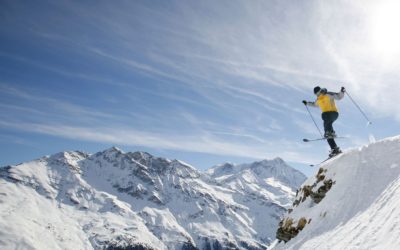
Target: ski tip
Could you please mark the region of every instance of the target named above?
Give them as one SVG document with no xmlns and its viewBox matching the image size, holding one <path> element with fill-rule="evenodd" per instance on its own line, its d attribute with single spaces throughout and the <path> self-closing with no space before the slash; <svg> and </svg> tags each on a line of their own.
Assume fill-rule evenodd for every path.
<svg viewBox="0 0 400 250">
<path fill-rule="evenodd" d="M 303 139 L 304 142 L 309 142 L 309 140 L 307 139 Z"/>
</svg>

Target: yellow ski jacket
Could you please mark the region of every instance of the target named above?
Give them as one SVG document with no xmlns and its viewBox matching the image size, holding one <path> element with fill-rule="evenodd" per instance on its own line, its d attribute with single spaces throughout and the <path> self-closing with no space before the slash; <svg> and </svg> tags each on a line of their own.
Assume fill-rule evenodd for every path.
<svg viewBox="0 0 400 250">
<path fill-rule="evenodd" d="M 311 106 L 318 107 L 321 109 L 322 113 L 329 112 L 338 112 L 338 110 L 335 103 L 335 99 L 337 100 L 341 100 L 344 96 L 344 92 L 335 93 L 333 92 L 326 92 L 326 94 L 322 94 L 318 96 L 316 101 L 314 102 L 307 102 L 307 105 Z"/>
</svg>

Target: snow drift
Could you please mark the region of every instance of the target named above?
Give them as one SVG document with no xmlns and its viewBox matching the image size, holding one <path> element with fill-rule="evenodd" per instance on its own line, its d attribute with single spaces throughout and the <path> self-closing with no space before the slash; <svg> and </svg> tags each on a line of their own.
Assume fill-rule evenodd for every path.
<svg viewBox="0 0 400 250">
<path fill-rule="evenodd" d="M 297 203 L 291 212 L 285 215 L 283 222 L 293 225 L 292 229 L 300 225 L 300 229 L 297 235 L 286 243 L 282 242 L 276 244 L 274 249 L 339 249 L 398 249 L 400 243 L 400 137 L 393 137 L 356 149 L 350 150 L 321 165 L 317 175 L 309 178 L 302 186 L 296 197 Z M 331 180 L 331 185 L 321 200 L 317 199 L 320 188 Z"/>
<path fill-rule="evenodd" d="M 230 165 L 235 172 L 227 172 L 218 165 L 211 170 L 215 175 L 200 172 L 191 166 L 180 161 L 155 157 L 143 152 L 133 152 L 125 153 L 117 148 L 113 148 L 91 155 L 80 152 L 64 152 L 22 164 L 0 168 L 0 249 L 7 249 L 257 249 L 266 249 L 274 238 L 275 230 L 280 218 L 295 196 L 295 190 L 306 178 L 302 174 L 286 165 L 281 159 L 267 160 L 241 166 Z"/>
</svg>

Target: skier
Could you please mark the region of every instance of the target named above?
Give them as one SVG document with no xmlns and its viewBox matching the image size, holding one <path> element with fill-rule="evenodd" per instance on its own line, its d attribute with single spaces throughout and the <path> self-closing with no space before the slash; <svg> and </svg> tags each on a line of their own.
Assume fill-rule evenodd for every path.
<svg viewBox="0 0 400 250">
<path fill-rule="evenodd" d="M 317 100 L 314 102 L 309 102 L 305 100 L 302 101 L 304 105 L 316 107 L 320 107 L 322 114 L 322 119 L 324 122 L 324 138 L 326 138 L 329 145 L 331 149 L 328 157 L 332 157 L 342 152 L 336 143 L 334 139 L 336 135 L 332 125 L 334 121 L 338 118 L 339 114 L 335 103 L 335 99 L 340 101 L 344 96 L 345 90 L 344 86 L 339 93 L 332 92 L 328 92 L 326 88 L 322 88 L 317 85 L 314 89 L 314 93 L 317 97 Z"/>
</svg>

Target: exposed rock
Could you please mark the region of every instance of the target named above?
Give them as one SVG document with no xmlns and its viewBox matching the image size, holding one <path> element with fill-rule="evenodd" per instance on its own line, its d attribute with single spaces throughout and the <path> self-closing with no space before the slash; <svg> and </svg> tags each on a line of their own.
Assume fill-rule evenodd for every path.
<svg viewBox="0 0 400 250">
<path fill-rule="evenodd" d="M 332 187 L 335 182 L 330 179 L 326 180 L 326 175 L 327 169 L 320 168 L 315 178 L 316 178 L 315 182 L 311 185 L 305 185 L 297 191 L 296 196 L 300 196 L 293 203 L 293 207 L 288 209 L 288 214 L 291 214 L 293 212 L 293 208 L 300 205 L 300 203 L 305 202 L 309 196 L 313 202 L 317 204 L 322 201 L 326 194 Z M 303 217 L 299 219 L 296 226 L 293 226 L 294 222 L 292 218 L 288 217 L 282 219 L 279 225 L 279 227 L 276 233 L 276 238 L 280 241 L 288 242 L 292 238 L 296 237 L 299 232 L 305 228 L 306 224 L 312 223 L 310 218 L 307 222 L 307 219 Z M 314 189 L 318 187 L 317 191 Z M 323 182 L 321 186 L 320 182 Z"/>
<path fill-rule="evenodd" d="M 298 233 L 302 230 L 303 230 L 307 223 L 307 219 L 303 217 L 297 222 L 296 226 L 293 225 L 295 224 L 292 218 L 288 218 L 284 219 L 279 223 L 279 227 L 276 234 L 276 238 L 280 241 L 278 242 L 284 241 L 285 243 L 289 241 L 291 239 L 297 236 Z"/>
</svg>

